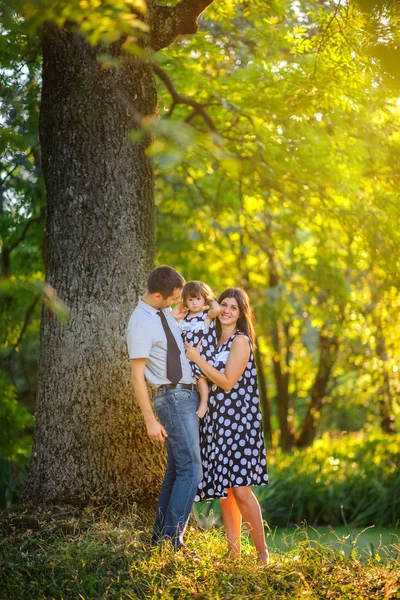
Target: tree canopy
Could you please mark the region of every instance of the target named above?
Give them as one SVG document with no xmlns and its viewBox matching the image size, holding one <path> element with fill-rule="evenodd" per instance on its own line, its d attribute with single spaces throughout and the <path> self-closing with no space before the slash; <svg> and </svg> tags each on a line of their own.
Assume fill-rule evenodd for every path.
<svg viewBox="0 0 400 600">
<path fill-rule="evenodd" d="M 1 416 L 8 424 L 18 405 L 33 411 L 41 297 L 64 319 L 69 315 L 56 291 L 44 286 L 43 236 L 46 205 L 38 133 L 41 68 L 40 29 L 49 20 L 60 26 L 69 25 L 100 49 L 98 60 L 104 70 L 119 70 L 125 52 L 152 63 L 158 89 L 159 119 L 142 120 L 132 136 L 133 142 L 150 133 L 155 138 L 149 150 L 156 166 L 157 262 L 173 264 L 188 279 L 203 279 L 218 291 L 229 285 L 242 285 L 250 293 L 257 318 L 258 345 L 266 423 L 271 439 L 286 447 L 309 444 L 322 430 L 354 430 L 377 423 L 387 432 L 394 431 L 399 410 L 399 346 L 396 339 L 399 322 L 399 163 L 400 153 L 396 6 L 382 3 L 321 2 L 241 0 L 215 3 L 201 16 L 196 36 L 182 35 L 174 44 L 154 54 L 149 51 L 146 3 L 139 1 L 100 2 L 96 0 L 1 3 L 1 113 L 2 133 L 0 217 L 1 263 L 1 387 L 5 395 Z"/>
</svg>

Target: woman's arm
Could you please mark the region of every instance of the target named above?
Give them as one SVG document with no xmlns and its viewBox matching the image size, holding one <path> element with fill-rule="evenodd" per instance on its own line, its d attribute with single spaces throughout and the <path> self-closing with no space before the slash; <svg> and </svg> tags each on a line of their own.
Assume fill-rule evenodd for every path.
<svg viewBox="0 0 400 600">
<path fill-rule="evenodd" d="M 227 391 L 233 388 L 242 375 L 248 362 L 250 354 L 250 347 L 248 339 L 243 335 L 237 335 L 232 343 L 229 356 L 224 373 L 222 373 L 217 369 L 210 365 L 200 354 L 200 348 L 191 346 L 185 341 L 186 353 L 188 359 L 196 363 L 204 374 L 209 379 L 219 387 Z"/>
</svg>

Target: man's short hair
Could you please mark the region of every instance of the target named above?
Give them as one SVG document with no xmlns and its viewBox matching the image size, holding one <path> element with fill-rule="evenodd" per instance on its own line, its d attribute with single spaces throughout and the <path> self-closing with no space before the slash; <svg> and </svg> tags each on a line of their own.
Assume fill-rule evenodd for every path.
<svg viewBox="0 0 400 600">
<path fill-rule="evenodd" d="M 164 299 L 172 295 L 173 291 L 176 289 L 182 289 L 185 284 L 185 280 L 178 271 L 171 267 L 166 265 L 164 265 L 154 269 L 149 276 L 147 284 L 147 289 L 149 293 L 161 293 Z"/>
</svg>

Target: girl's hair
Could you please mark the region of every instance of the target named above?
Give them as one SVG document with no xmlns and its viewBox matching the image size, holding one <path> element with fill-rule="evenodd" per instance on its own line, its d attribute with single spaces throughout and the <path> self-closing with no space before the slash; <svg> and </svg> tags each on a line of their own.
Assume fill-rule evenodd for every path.
<svg viewBox="0 0 400 600">
<path fill-rule="evenodd" d="M 210 287 L 206 284 L 198 280 L 194 280 L 189 282 L 184 285 L 182 292 L 182 299 L 185 304 L 186 300 L 192 297 L 202 296 L 205 301 L 210 301 L 214 299 L 214 295 Z"/>
<path fill-rule="evenodd" d="M 253 346 L 255 345 L 254 316 L 250 304 L 249 298 L 246 292 L 240 288 L 229 288 L 223 291 L 218 299 L 219 305 L 225 298 L 234 298 L 237 302 L 240 314 L 237 323 L 237 329 L 248 335 Z M 220 339 L 221 335 L 221 325 L 218 318 L 216 320 L 216 328 L 217 338 Z"/>
</svg>

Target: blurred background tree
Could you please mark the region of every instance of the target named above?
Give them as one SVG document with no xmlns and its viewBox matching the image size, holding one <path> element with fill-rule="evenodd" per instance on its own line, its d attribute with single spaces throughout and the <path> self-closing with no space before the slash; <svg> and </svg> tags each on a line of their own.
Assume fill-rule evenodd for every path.
<svg viewBox="0 0 400 600">
<path fill-rule="evenodd" d="M 158 244 L 160 260 L 181 266 L 187 277 L 205 279 L 221 290 L 225 285 L 242 284 L 250 293 L 257 313 L 260 361 L 266 382 L 264 398 L 266 432 L 274 432 L 283 448 L 309 445 L 322 430 L 359 430 L 370 422 L 378 423 L 384 432 L 394 432 L 398 403 L 398 346 L 395 333 L 399 319 L 398 202 L 398 107 L 396 82 L 369 53 L 373 40 L 368 18 L 356 8 L 335 4 L 321 11 L 320 5 L 293 3 L 289 6 L 260 4 L 251 12 L 247 3 L 212 8 L 213 27 L 227 31 L 215 45 L 210 34 L 181 42 L 163 54 L 161 61 L 181 95 L 195 97 L 206 109 L 231 158 L 215 156 L 204 144 L 188 144 L 185 152 L 179 144 L 169 152 L 159 143 L 158 200 Z M 165 118 L 179 120 L 205 128 L 203 116 L 184 104 L 178 105 L 165 89 Z M 189 45 L 198 58 L 182 74 L 183 54 Z"/>
<path fill-rule="evenodd" d="M 241 285 L 249 292 L 257 317 L 259 375 L 266 435 L 270 443 L 286 449 L 308 446 L 325 432 L 380 430 L 390 436 L 395 433 L 399 414 L 399 289 L 400 205 L 398 201 L 400 153 L 398 79 L 396 68 L 397 5 L 303 2 L 232 1 L 215 3 L 200 19 L 200 30 L 194 37 L 184 37 L 154 56 L 161 119 L 144 125 L 134 138 L 151 133 L 156 137 L 149 151 L 156 165 L 157 263 L 173 264 L 188 279 L 203 279 L 218 292 L 228 285 Z M 43 212 L 45 204 L 37 138 L 38 95 L 41 87 L 39 45 L 14 23 L 2 34 L 2 122 L 5 133 L 2 160 L 1 258 L 2 270 L 2 386 L 12 401 L 32 412 L 34 405 L 40 305 L 36 281 L 43 282 Z M 105 51 L 102 59 L 107 69 L 119 69 Z M 31 427 L 28 421 L 18 425 L 21 434 Z M 14 15 L 1 3 L 6 15 Z"/>
</svg>

